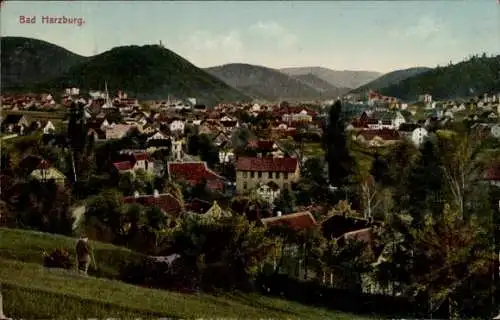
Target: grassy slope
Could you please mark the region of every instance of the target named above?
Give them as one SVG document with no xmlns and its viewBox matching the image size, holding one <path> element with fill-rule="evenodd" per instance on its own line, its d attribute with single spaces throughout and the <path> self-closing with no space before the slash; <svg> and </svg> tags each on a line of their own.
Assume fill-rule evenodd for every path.
<svg viewBox="0 0 500 320">
<path fill-rule="evenodd" d="M 69 249 L 74 246 L 74 239 L 60 236 L 28 231 L 0 228 L 0 279 L 4 300 L 4 310 L 7 315 L 14 318 L 33 318 L 120 317 L 164 317 L 177 318 L 216 317 L 258 318 L 317 319 L 357 319 L 361 317 L 309 307 L 283 300 L 270 298 L 255 294 L 226 294 L 215 296 L 205 294 L 189 295 L 134 286 L 110 279 L 78 276 L 73 271 L 57 270 L 47 270 L 41 266 L 43 250 L 61 247 Z M 96 259 L 102 271 L 101 275 L 112 277 L 117 275 L 119 264 L 122 257 L 136 255 L 131 251 L 107 244 L 95 243 Z"/>
</svg>

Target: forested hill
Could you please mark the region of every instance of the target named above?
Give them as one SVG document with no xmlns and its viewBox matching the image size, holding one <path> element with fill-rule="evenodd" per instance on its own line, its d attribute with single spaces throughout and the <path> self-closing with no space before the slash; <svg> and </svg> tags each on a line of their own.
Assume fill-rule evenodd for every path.
<svg viewBox="0 0 500 320">
<path fill-rule="evenodd" d="M 500 55 L 490 57 L 485 56 L 475 56 L 465 61 L 443 67 L 438 67 L 429 71 L 404 80 L 396 84 L 380 89 L 380 93 L 385 95 L 397 97 L 406 100 L 415 100 L 420 95 L 426 93 L 431 94 L 434 99 L 449 99 L 453 98 L 474 96 L 485 93 L 500 92 Z"/>
</svg>

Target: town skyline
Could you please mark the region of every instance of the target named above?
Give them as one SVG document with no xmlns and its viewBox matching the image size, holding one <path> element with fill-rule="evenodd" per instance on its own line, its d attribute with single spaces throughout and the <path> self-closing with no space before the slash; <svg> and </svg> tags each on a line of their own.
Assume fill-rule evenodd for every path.
<svg viewBox="0 0 500 320">
<path fill-rule="evenodd" d="M 442 1 L 436 2 L 422 1 L 394 2 L 390 1 L 328 2 L 228 2 L 148 2 L 105 3 L 101 2 L 51 2 L 47 3 L 8 1 L 3 6 L 1 27 L 3 36 L 20 36 L 40 39 L 63 47 L 80 55 L 88 56 L 101 53 L 117 46 L 132 45 L 157 44 L 161 41 L 166 47 L 202 68 L 232 63 L 244 63 L 276 68 L 319 66 L 336 70 L 360 70 L 384 72 L 419 66 L 432 67 L 458 62 L 473 54 L 500 54 L 500 43 L 492 38 L 500 29 L 500 11 L 496 2 L 485 0 L 453 2 Z M 32 24 L 19 24 L 20 16 L 41 16 L 81 18 L 86 21 L 84 25 Z M 472 18 L 475 23 L 464 23 Z"/>
</svg>

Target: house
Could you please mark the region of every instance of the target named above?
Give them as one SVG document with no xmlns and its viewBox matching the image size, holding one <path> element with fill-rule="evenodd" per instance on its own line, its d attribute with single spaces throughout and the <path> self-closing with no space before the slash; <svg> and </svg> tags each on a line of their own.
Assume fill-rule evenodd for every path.
<svg viewBox="0 0 500 320">
<path fill-rule="evenodd" d="M 407 122 L 406 119 L 400 111 L 393 112 L 387 111 L 376 111 L 370 114 L 369 116 L 367 112 L 363 112 L 360 118 L 360 122 L 367 125 L 368 129 L 372 129 L 376 130 L 383 129 L 397 129 L 403 124 Z"/>
<path fill-rule="evenodd" d="M 177 139 L 179 140 L 174 140 L 172 143 L 171 152 L 171 156 L 174 162 L 175 161 L 182 161 L 184 157 L 184 150 L 185 140 L 183 139 Z"/>
<path fill-rule="evenodd" d="M 492 185 L 498 187 L 500 187 L 500 163 L 495 163 L 497 164 L 492 164 L 486 171 L 483 176 L 483 181 L 487 181 Z"/>
<path fill-rule="evenodd" d="M 29 176 L 32 180 L 33 179 L 37 180 L 41 182 L 47 182 L 52 179 L 56 184 L 64 185 L 66 181 L 66 176 L 57 169 L 51 166 L 46 160 L 42 160 L 37 167 L 37 169 L 33 170 Z"/>
<path fill-rule="evenodd" d="M 138 127 L 134 125 L 124 124 L 117 124 L 105 130 L 106 141 L 107 140 L 121 139 L 124 137 L 133 129 Z"/>
<path fill-rule="evenodd" d="M 162 210 L 166 215 L 176 217 L 180 215 L 183 211 L 183 206 L 181 202 L 175 197 L 169 193 L 160 193 L 155 189 L 153 195 L 139 195 L 137 192 L 134 196 L 130 196 L 122 198 L 122 202 L 129 204 L 135 203 L 140 204 L 147 207 L 156 207 Z"/>
<path fill-rule="evenodd" d="M 273 181 L 281 189 L 286 188 L 290 188 L 292 182 L 296 182 L 300 176 L 299 164 L 297 159 L 288 157 L 283 158 L 263 157 L 241 157 L 237 160 L 236 169 L 236 180 L 237 192 L 243 193 Z"/>
<path fill-rule="evenodd" d="M 25 116 L 21 114 L 9 114 L 3 119 L 1 124 L 2 130 L 2 132 L 11 133 L 18 133 L 22 134 L 28 128 L 30 124 L 26 116 Z"/>
<path fill-rule="evenodd" d="M 169 125 L 169 129 L 171 133 L 179 133 L 183 134 L 185 129 L 185 122 L 181 120 L 173 120 Z"/>
<path fill-rule="evenodd" d="M 424 128 L 420 127 L 413 130 L 411 134 L 411 141 L 417 146 L 421 145 L 429 135 L 428 131 Z"/>
<path fill-rule="evenodd" d="M 43 134 L 50 134 L 54 133 L 56 129 L 52 122 L 49 120 L 43 127 L 42 132 L 43 130 Z"/>
<path fill-rule="evenodd" d="M 273 217 L 265 218 L 261 219 L 261 223 L 266 227 L 285 226 L 297 231 L 307 229 L 316 226 L 316 221 L 312 215 L 308 210 L 304 212 L 298 212 L 290 214 L 282 215 L 279 211 L 277 216 Z"/>
<path fill-rule="evenodd" d="M 208 168 L 206 162 L 198 161 L 194 161 L 192 162 L 168 162 L 167 171 L 168 169 L 168 174 L 171 179 L 175 179 L 187 182 L 191 186 L 195 186 L 201 183 L 206 182 L 209 189 L 220 191 L 224 191 L 226 179 Z"/>
<path fill-rule="evenodd" d="M 132 160 L 130 160 L 117 162 L 113 163 L 114 168 L 120 173 L 131 172 L 133 173 L 138 170 L 143 170 L 151 174 L 155 174 L 155 166 L 154 161 L 151 160 L 149 156 L 146 152 L 133 152 L 129 154 Z"/>
<path fill-rule="evenodd" d="M 364 130 L 353 136 L 355 140 L 356 140 L 371 147 L 375 147 L 384 146 L 396 143 L 400 140 L 400 136 L 398 131 L 394 130 L 386 129 L 379 130 Z"/>
<path fill-rule="evenodd" d="M 219 219 L 227 217 L 231 217 L 232 215 L 231 211 L 227 210 L 223 210 L 218 204 L 217 201 L 214 201 L 212 206 L 204 213 L 200 215 L 204 218 L 209 219 Z"/>
</svg>

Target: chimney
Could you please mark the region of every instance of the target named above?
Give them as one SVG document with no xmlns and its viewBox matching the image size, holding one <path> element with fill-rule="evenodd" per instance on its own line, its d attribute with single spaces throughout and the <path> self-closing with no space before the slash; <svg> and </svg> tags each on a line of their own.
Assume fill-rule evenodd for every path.
<svg viewBox="0 0 500 320">
<path fill-rule="evenodd" d="M 155 198 L 158 198 L 159 196 L 159 191 L 156 189 L 155 188 L 153 193 Z"/>
<path fill-rule="evenodd" d="M 277 211 L 277 217 L 281 217 L 282 216 L 282 212 L 281 211 Z"/>
<path fill-rule="evenodd" d="M 134 197 L 137 198 L 140 196 L 139 192 L 137 191 L 134 192 Z"/>
</svg>

